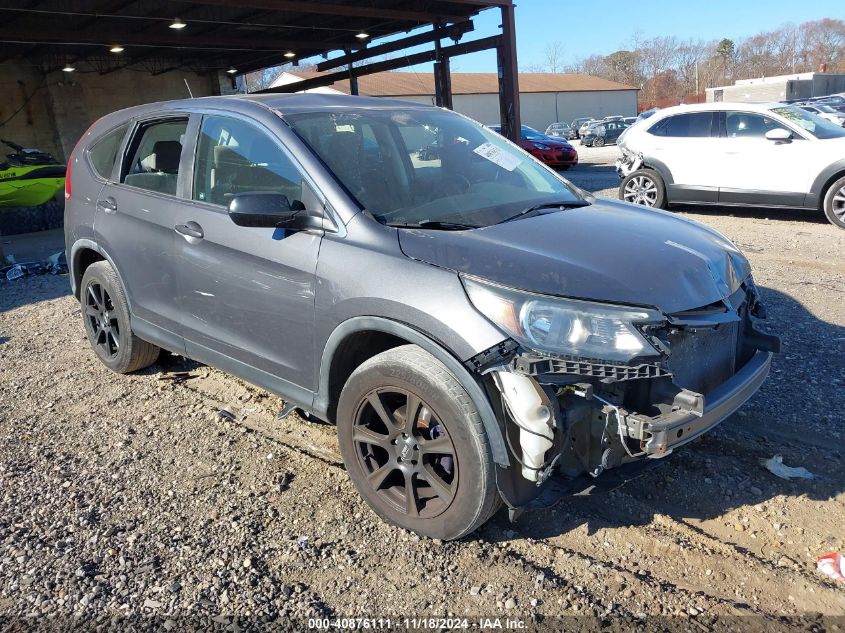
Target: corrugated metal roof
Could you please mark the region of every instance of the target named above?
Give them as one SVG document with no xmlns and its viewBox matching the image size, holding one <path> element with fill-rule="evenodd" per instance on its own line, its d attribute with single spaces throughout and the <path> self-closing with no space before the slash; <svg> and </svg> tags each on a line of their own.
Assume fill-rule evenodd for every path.
<svg viewBox="0 0 845 633">
<path fill-rule="evenodd" d="M 639 90 L 635 87 L 584 74 L 564 73 L 520 73 L 519 78 L 520 93 L 566 92 Z M 409 96 L 434 94 L 434 78 L 431 72 L 382 72 L 358 78 L 359 93 L 374 96 Z M 465 73 L 453 72 L 451 76 L 452 90 L 453 94 L 477 94 L 498 93 L 498 78 L 496 73 Z M 321 73 L 314 71 L 298 71 L 290 74 L 305 79 L 319 77 Z M 349 93 L 349 81 L 339 81 L 330 87 L 344 93 Z"/>
</svg>

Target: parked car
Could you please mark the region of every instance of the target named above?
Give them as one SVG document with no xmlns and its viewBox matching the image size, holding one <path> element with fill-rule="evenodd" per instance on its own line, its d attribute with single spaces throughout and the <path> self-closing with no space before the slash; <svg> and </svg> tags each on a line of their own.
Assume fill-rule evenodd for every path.
<svg viewBox="0 0 845 633">
<path fill-rule="evenodd" d="M 525 150 L 551 167 L 565 171 L 578 164 L 578 155 L 576 150 L 566 141 L 547 136 L 534 129 L 527 126 L 522 126 L 520 146 Z M 501 125 L 491 125 L 487 127 L 501 134 Z"/>
<path fill-rule="evenodd" d="M 545 132 L 546 136 L 554 138 L 562 138 L 566 140 L 570 139 L 571 137 L 572 130 L 568 123 L 556 122 L 548 126 Z"/>
<path fill-rule="evenodd" d="M 601 121 L 594 119 L 590 119 L 581 124 L 578 131 L 578 137 L 581 138 L 586 134 L 588 129 L 592 125 L 597 124 Z"/>
<path fill-rule="evenodd" d="M 595 120 L 591 117 L 581 117 L 573 120 L 570 126 L 574 132 L 574 138 L 580 138 L 579 134 L 581 126 L 590 121 Z"/>
<path fill-rule="evenodd" d="M 823 103 L 812 103 L 814 104 L 804 103 L 797 106 L 800 108 L 817 115 L 839 126 L 845 126 L 845 112 L 840 112 Z"/>
<path fill-rule="evenodd" d="M 629 126 L 634 124 L 638 119 L 638 117 L 624 117 L 623 120 L 625 123 L 629 125 Z"/>
<path fill-rule="evenodd" d="M 611 116 L 607 116 L 600 120 L 604 121 L 621 121 L 625 118 L 624 117 L 620 115 L 613 115 Z"/>
<path fill-rule="evenodd" d="M 620 199 L 661 208 L 676 203 L 791 207 L 823 211 L 830 222 L 845 229 L 845 129 L 797 106 L 780 104 L 708 103 L 662 109 L 648 120 L 629 128 L 618 142 L 624 156 L 616 163 L 621 178 Z"/>
<path fill-rule="evenodd" d="M 636 119 L 637 121 L 641 121 L 649 118 L 659 111 L 660 108 L 655 107 L 650 109 L 643 111 L 639 113 Z"/>
<path fill-rule="evenodd" d="M 162 348 L 223 369 L 283 398 L 282 416 L 296 408 L 335 425 L 347 474 L 367 502 L 383 520 L 430 537 L 453 539 L 473 531 L 494 514 L 502 501 L 517 510 L 553 488 L 548 479 L 585 477 L 591 484 L 614 468 L 635 468 L 672 452 L 724 420 L 757 391 L 767 374 L 779 340 L 754 328 L 763 311 L 747 260 L 725 237 L 700 224 L 642 207 L 586 195 L 499 135 L 453 112 L 407 102 L 345 95 L 305 94 L 213 97 L 135 106 L 95 121 L 72 152 L 66 180 L 65 233 L 71 285 L 93 353 L 111 370 L 125 374 L 154 364 Z M 420 161 L 415 154 L 434 143 L 433 160 Z M 364 138 L 378 145 L 375 156 L 365 145 Z"/>
<path fill-rule="evenodd" d="M 821 102 L 818 102 L 813 104 L 804 104 L 798 105 L 801 109 L 815 114 L 840 126 L 845 126 L 845 113 L 837 111 L 832 107 Z"/>
<path fill-rule="evenodd" d="M 836 112 L 845 113 L 845 96 L 838 94 L 829 95 L 810 98 L 801 100 L 796 103 L 798 105 L 813 105 L 811 106 L 823 105 L 834 109 Z"/>
<path fill-rule="evenodd" d="M 586 146 L 601 147 L 605 145 L 614 143 L 629 125 L 620 120 L 613 120 L 605 122 L 600 122 L 588 128 L 585 135 L 581 139 L 581 144 Z"/>
</svg>

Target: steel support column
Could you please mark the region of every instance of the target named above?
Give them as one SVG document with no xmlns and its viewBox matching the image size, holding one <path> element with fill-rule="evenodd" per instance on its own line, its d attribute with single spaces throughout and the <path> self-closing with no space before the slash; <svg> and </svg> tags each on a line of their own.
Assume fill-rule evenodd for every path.
<svg viewBox="0 0 845 633">
<path fill-rule="evenodd" d="M 357 77 L 354 72 L 354 68 L 351 62 L 348 66 L 350 89 L 350 95 L 359 95 L 358 85 L 358 81 Z"/>
<path fill-rule="evenodd" d="M 502 43 L 497 49 L 501 125 L 502 135 L 514 142 L 519 142 L 521 125 L 518 78 L 518 70 L 515 33 L 514 6 L 510 4 L 500 7 L 502 18 Z"/>
<path fill-rule="evenodd" d="M 434 63 L 435 95 L 435 101 L 436 105 L 444 108 L 453 109 L 450 66 L 450 59 L 446 57 Z"/>
</svg>

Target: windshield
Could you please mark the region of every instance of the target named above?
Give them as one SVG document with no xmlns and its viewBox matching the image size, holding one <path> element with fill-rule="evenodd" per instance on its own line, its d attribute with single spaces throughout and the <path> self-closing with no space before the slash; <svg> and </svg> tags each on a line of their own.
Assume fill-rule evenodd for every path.
<svg viewBox="0 0 845 633">
<path fill-rule="evenodd" d="M 571 185 L 498 134 L 456 114 L 438 109 L 345 109 L 288 115 L 284 119 L 329 168 L 360 205 L 382 223 L 400 226 L 435 222 L 479 226 L 495 224 L 538 204 L 579 202 L 581 198 Z"/>
<path fill-rule="evenodd" d="M 772 112 L 779 115 L 808 132 L 819 139 L 825 139 L 845 137 L 845 129 L 836 124 L 813 113 L 805 111 L 798 107 L 787 106 L 772 108 Z"/>
<path fill-rule="evenodd" d="M 813 107 L 815 107 L 819 110 L 826 113 L 834 113 L 837 111 L 828 105 L 820 104 L 818 104 Z"/>
</svg>

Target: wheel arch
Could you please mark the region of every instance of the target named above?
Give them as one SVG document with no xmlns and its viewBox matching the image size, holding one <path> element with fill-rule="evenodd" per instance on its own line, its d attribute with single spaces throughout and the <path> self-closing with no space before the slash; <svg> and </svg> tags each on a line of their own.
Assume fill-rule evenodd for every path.
<svg viewBox="0 0 845 633">
<path fill-rule="evenodd" d="M 650 169 L 658 174 L 663 181 L 664 187 L 675 183 L 672 174 L 667 165 L 663 162 L 657 159 L 650 157 L 644 157 L 643 162 L 639 169 Z"/>
<path fill-rule="evenodd" d="M 805 206 L 816 208 L 823 211 L 824 200 L 829 189 L 836 180 L 845 176 L 845 158 L 833 163 L 826 168 L 817 176 L 812 185 L 806 201 Z"/>
<path fill-rule="evenodd" d="M 502 431 L 484 386 L 464 365 L 441 344 L 407 324 L 381 317 L 359 316 L 346 320 L 335 328 L 326 343 L 321 358 L 318 390 L 315 395 L 312 407 L 315 414 L 330 420 L 334 419 L 341 390 L 351 374 L 360 364 L 379 353 L 400 345 L 415 344 L 442 362 L 457 379 L 470 396 L 478 410 L 489 439 L 494 462 L 502 466 L 509 466 L 509 461 Z"/>
<path fill-rule="evenodd" d="M 92 264 L 98 261 L 107 261 L 114 271 L 123 288 L 127 303 L 131 309 L 131 300 L 119 270 L 110 256 L 100 245 L 91 240 L 82 238 L 76 241 L 71 248 L 69 264 L 69 275 L 73 294 L 79 300 L 81 291 L 80 287 L 81 281 L 86 269 Z"/>
</svg>

